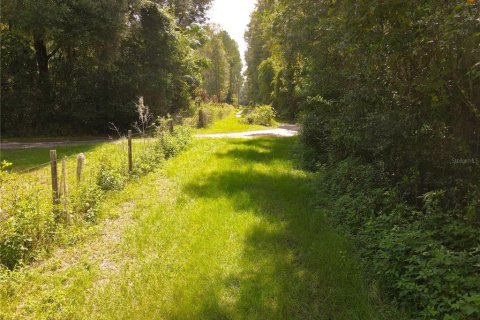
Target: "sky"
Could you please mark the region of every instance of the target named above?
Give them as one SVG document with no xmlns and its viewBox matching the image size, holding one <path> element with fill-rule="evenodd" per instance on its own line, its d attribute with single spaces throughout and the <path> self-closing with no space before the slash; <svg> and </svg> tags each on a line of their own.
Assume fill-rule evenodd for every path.
<svg viewBox="0 0 480 320">
<path fill-rule="evenodd" d="M 223 29 L 227 31 L 232 38 L 239 44 L 240 53 L 245 67 L 245 61 L 244 56 L 247 46 L 244 39 L 244 34 L 250 19 L 250 15 L 255 7 L 256 0 L 214 0 L 213 4 L 209 12 L 208 11 L 209 22 L 219 24 Z"/>
</svg>

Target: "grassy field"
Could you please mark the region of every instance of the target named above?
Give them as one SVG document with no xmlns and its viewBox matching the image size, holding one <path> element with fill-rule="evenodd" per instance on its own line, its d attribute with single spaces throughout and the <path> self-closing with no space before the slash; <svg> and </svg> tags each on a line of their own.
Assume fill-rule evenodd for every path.
<svg viewBox="0 0 480 320">
<path fill-rule="evenodd" d="M 237 111 L 230 113 L 227 117 L 221 120 L 215 121 L 210 127 L 196 130 L 196 133 L 200 134 L 205 133 L 228 133 L 248 131 L 268 129 L 272 127 L 268 127 L 259 125 L 251 125 L 244 122 L 239 118 L 237 118 L 235 114 Z"/>
<path fill-rule="evenodd" d="M 84 237 L 72 245 L 55 250 L 49 259 L 17 271 L 0 273 L 0 319 L 399 319 L 398 315 L 382 304 L 379 292 L 364 282 L 359 262 L 347 240 L 332 230 L 325 221 L 323 213 L 312 200 L 311 175 L 296 169 L 292 156 L 295 140 L 261 138 L 249 140 L 198 140 L 189 151 L 167 162 L 166 166 L 130 184 L 122 191 L 109 194 L 101 205 L 102 215 L 110 218 L 86 231 Z"/>
</svg>

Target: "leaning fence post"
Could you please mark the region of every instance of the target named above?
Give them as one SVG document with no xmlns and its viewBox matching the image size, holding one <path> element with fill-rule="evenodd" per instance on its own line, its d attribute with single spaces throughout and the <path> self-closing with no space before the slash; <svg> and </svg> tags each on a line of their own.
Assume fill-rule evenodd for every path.
<svg viewBox="0 0 480 320">
<path fill-rule="evenodd" d="M 128 163 L 129 173 L 132 173 L 133 169 L 133 165 L 132 150 L 132 139 L 131 141 L 132 135 L 132 131 L 130 130 L 128 130 Z"/>
<path fill-rule="evenodd" d="M 59 203 L 58 181 L 57 166 L 57 155 L 56 150 L 50 150 L 50 154 L 51 172 L 52 189 L 53 203 L 54 205 Z"/>
<path fill-rule="evenodd" d="M 82 153 L 80 153 L 77 157 L 77 164 L 76 173 L 77 185 L 80 184 L 81 180 L 82 172 L 84 167 L 85 155 Z"/>
</svg>

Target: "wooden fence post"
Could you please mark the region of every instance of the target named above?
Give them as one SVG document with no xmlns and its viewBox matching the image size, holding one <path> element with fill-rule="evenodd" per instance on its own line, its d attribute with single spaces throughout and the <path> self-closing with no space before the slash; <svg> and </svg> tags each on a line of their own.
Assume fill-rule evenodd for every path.
<svg viewBox="0 0 480 320">
<path fill-rule="evenodd" d="M 205 127 L 205 123 L 206 121 L 204 111 L 203 109 L 199 109 L 198 120 L 198 126 L 199 128 L 203 128 Z"/>
<path fill-rule="evenodd" d="M 128 163 L 129 173 L 132 173 L 133 169 L 133 165 L 132 148 L 132 131 L 130 130 L 128 130 Z"/>
<path fill-rule="evenodd" d="M 77 185 L 80 184 L 82 176 L 82 172 L 84 167 L 85 155 L 82 153 L 80 153 L 77 157 L 77 164 L 76 173 Z"/>
<path fill-rule="evenodd" d="M 50 150 L 50 154 L 51 172 L 52 190 L 53 204 L 55 205 L 59 203 L 59 196 L 58 183 L 57 162 L 57 155 L 56 150 Z"/>
<path fill-rule="evenodd" d="M 177 125 L 183 125 L 183 117 L 181 115 L 177 115 L 175 118 L 175 121 Z"/>
<path fill-rule="evenodd" d="M 168 129 L 170 133 L 173 133 L 174 129 L 174 124 L 173 119 L 169 119 L 171 120 L 168 120 Z"/>
</svg>

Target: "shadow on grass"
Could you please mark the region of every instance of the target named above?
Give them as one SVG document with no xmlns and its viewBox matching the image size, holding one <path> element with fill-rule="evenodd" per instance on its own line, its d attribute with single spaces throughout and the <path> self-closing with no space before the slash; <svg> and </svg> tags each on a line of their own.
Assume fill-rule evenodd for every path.
<svg viewBox="0 0 480 320">
<path fill-rule="evenodd" d="M 256 139 L 231 142 L 235 147 L 217 155 L 226 161 L 231 161 L 230 169 L 215 171 L 201 181 L 187 185 L 184 190 L 189 196 L 213 198 L 229 197 L 238 212 L 248 210 L 261 218 L 261 222 L 250 229 L 245 241 L 241 271 L 216 281 L 221 281 L 222 292 L 209 292 L 202 307 L 203 319 L 373 319 L 380 318 L 369 301 L 368 292 L 364 285 L 356 257 L 348 253 L 352 251 L 344 237 L 339 236 L 329 228 L 319 209 L 315 208 L 314 193 L 309 174 L 292 169 L 291 154 L 294 139 Z"/>
</svg>

